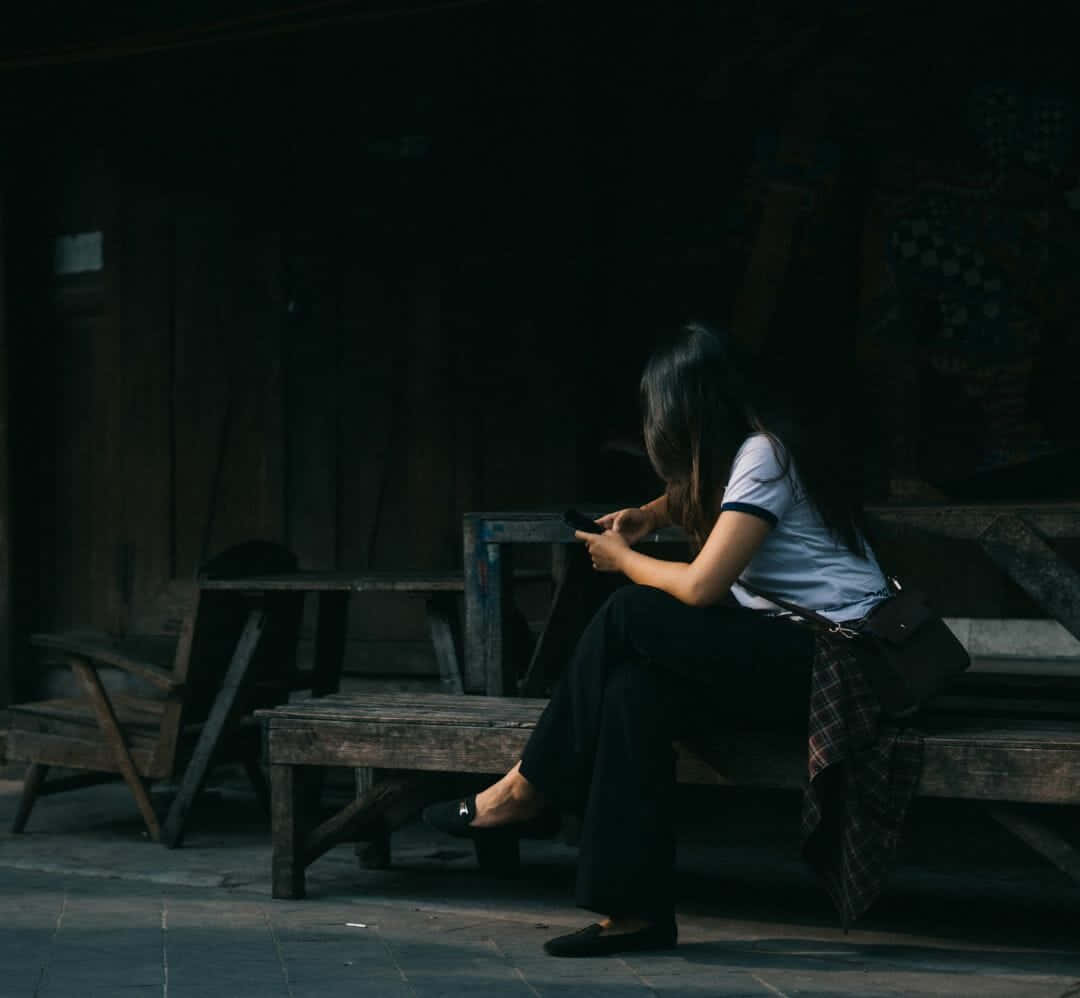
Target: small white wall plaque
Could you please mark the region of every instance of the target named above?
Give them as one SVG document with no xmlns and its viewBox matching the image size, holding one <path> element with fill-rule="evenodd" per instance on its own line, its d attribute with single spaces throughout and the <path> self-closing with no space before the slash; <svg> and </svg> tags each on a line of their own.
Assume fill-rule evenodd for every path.
<svg viewBox="0 0 1080 998">
<path fill-rule="evenodd" d="M 55 242 L 54 268 L 56 275 L 69 275 L 103 270 L 103 236 L 101 231 L 58 236 Z"/>
</svg>

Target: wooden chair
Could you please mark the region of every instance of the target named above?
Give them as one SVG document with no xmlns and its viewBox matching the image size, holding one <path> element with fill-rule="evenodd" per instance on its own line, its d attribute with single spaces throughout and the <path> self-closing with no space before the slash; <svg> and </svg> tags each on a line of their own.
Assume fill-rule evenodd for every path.
<svg viewBox="0 0 1080 998">
<path fill-rule="evenodd" d="M 296 649 L 302 605 L 296 595 L 285 593 L 256 602 L 236 592 L 201 592 L 194 582 L 187 586 L 188 606 L 177 635 L 139 634 L 116 638 L 100 633 L 76 632 L 32 635 L 30 643 L 71 667 L 83 694 L 10 706 L 8 758 L 29 764 L 12 832 L 23 832 L 37 797 L 121 777 L 131 790 L 151 838 L 175 847 L 182 839 L 187 813 L 213 762 L 241 760 L 258 797 L 267 806 L 269 795 L 261 765 L 259 727 L 250 721 L 250 711 L 286 702 L 290 689 L 305 688 L 306 678 L 296 671 Z M 201 574 L 295 571 L 296 558 L 284 548 L 265 542 L 248 542 L 228 550 L 202 567 Z M 150 782 L 172 779 L 180 785 L 162 827 L 147 790 Z M 128 691 L 109 690 L 101 679 L 106 668 L 127 678 Z M 50 767 L 87 771 L 46 781 Z"/>
</svg>

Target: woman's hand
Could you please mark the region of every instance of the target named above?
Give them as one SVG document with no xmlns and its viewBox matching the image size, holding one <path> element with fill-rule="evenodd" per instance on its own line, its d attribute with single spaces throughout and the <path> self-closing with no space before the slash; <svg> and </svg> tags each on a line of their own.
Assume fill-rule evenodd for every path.
<svg viewBox="0 0 1080 998">
<path fill-rule="evenodd" d="M 625 539 L 627 545 L 632 545 L 657 529 L 655 513 L 647 509 L 634 507 L 623 509 L 598 518 L 596 522 L 606 530 L 611 531 Z"/>
<path fill-rule="evenodd" d="M 622 560 L 631 547 L 625 536 L 612 530 L 607 530 L 602 534 L 594 534 L 575 530 L 575 537 L 585 543 L 594 568 L 606 572 L 623 572 Z"/>
</svg>

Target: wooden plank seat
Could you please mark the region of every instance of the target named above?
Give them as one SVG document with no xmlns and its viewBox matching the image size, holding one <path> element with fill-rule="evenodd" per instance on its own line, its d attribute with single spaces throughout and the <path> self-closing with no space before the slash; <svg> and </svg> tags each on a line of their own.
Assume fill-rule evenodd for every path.
<svg viewBox="0 0 1080 998">
<path fill-rule="evenodd" d="M 373 767 L 392 770 L 501 774 L 517 760 L 546 702 L 536 699 L 409 694 L 357 695 L 341 694 L 302 701 L 256 713 L 266 725 L 272 789 L 273 893 L 276 898 L 304 897 L 304 867 L 340 840 L 385 835 L 388 827 L 408 817 L 423 801 L 423 784 L 402 775 L 361 795 L 342 812 L 310 830 L 304 823 L 297 767 L 320 766 Z M 921 795 L 994 802 L 992 815 L 1080 881 L 1080 862 L 1068 846 L 1041 827 L 1009 812 L 1005 803 L 1080 804 L 1080 719 L 1038 719 L 957 713 L 945 697 L 920 723 L 927 733 Z M 803 786 L 806 763 L 805 735 L 747 729 L 722 732 L 707 745 L 679 746 L 678 777 L 681 782 L 720 785 L 791 788 Z M 988 694 L 983 702 L 1005 699 Z"/>
</svg>

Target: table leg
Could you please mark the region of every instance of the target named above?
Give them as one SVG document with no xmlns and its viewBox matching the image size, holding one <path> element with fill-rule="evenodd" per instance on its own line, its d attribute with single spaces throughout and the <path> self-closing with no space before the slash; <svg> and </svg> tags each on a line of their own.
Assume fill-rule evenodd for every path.
<svg viewBox="0 0 1080 998">
<path fill-rule="evenodd" d="M 345 646 L 349 592 L 339 591 L 324 591 L 319 593 L 316 632 L 316 642 L 312 681 L 312 696 L 317 697 L 337 693 L 340 688 Z M 304 809 L 312 814 L 317 822 L 324 776 L 322 769 L 313 769 L 306 773 L 302 781 Z"/>
<path fill-rule="evenodd" d="M 509 615 L 513 612 L 511 581 L 513 573 L 512 549 L 508 546 L 495 543 L 485 543 L 482 548 L 485 557 L 486 573 L 485 600 L 481 607 L 484 626 L 481 640 L 484 653 L 484 692 L 490 696 L 513 696 L 517 694 L 516 664 L 509 652 L 507 639 Z"/>
<path fill-rule="evenodd" d="M 171 805 L 162 830 L 162 838 L 169 849 L 181 845 L 186 817 L 201 787 L 219 744 L 226 731 L 240 692 L 247 679 L 247 673 L 266 622 L 265 611 L 260 608 L 251 610 L 225 675 L 221 689 L 215 698 L 201 732 L 193 753 L 185 768 L 177 794 Z"/>
<path fill-rule="evenodd" d="M 464 593 L 465 638 L 464 645 L 464 688 L 467 693 L 482 693 L 486 685 L 488 650 L 486 646 L 486 608 L 488 600 L 488 578 L 485 545 L 478 543 L 477 523 L 471 518 L 466 518 L 463 533 L 464 538 L 463 559 L 465 588 Z"/>
<path fill-rule="evenodd" d="M 475 522 L 467 518 L 464 529 L 465 620 L 465 692 L 492 695 L 513 695 L 516 691 L 516 677 L 505 646 L 506 617 L 512 607 L 510 588 L 512 577 L 512 556 L 508 546 L 483 540 Z"/>
<path fill-rule="evenodd" d="M 273 763 L 270 767 L 272 822 L 272 897 L 283 899 L 301 899 L 305 897 L 305 879 L 303 813 L 301 785 L 295 766 Z"/>
</svg>

